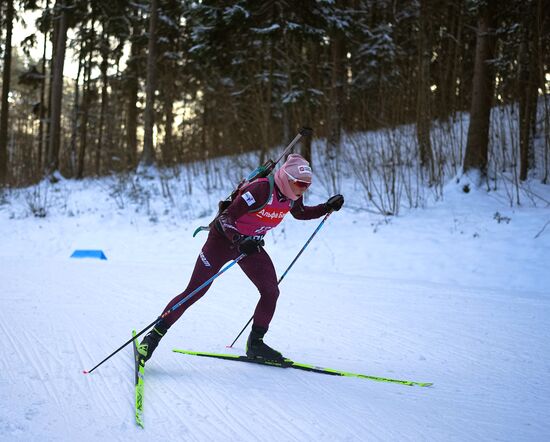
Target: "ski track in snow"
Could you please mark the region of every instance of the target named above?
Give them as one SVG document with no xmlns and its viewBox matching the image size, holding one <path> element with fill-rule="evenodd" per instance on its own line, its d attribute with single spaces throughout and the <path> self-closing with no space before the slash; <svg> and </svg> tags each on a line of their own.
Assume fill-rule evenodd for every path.
<svg viewBox="0 0 550 442">
<path fill-rule="evenodd" d="M 518 237 L 508 249 L 498 244 L 497 232 L 505 232 L 502 241 L 515 237 L 518 232 L 488 223 L 470 229 L 484 232 L 480 243 L 453 232 L 443 235 L 449 224 L 441 226 L 432 245 L 432 224 L 418 241 L 429 248 L 424 251 L 414 241 L 425 221 L 421 214 L 382 229 L 377 235 L 336 215 L 281 284 L 281 296 L 267 342 L 296 361 L 371 375 L 435 383 L 431 388 L 411 387 L 175 354 L 173 348 L 243 354 L 245 336 L 231 350 L 225 349 L 250 316 L 259 295 L 239 269 L 225 273 L 202 300 L 191 308 L 169 332 L 145 370 L 144 431 L 134 424 L 132 347 L 127 347 L 88 376 L 82 374 L 131 337 L 132 328 L 139 330 L 158 315 L 167 302 L 184 288 L 203 239 L 189 240 L 189 227 L 182 233 L 144 226 L 119 233 L 111 226 L 92 234 L 109 250 L 107 262 L 67 259 L 80 235 L 90 235 L 69 224 L 60 229 L 47 221 L 39 229 L 24 220 L 1 222 L 7 244 L 0 253 L 0 397 L 0 441 L 110 440 L 267 441 L 395 441 L 441 440 L 450 441 L 539 441 L 550 435 L 550 358 L 548 350 L 550 323 L 549 277 L 547 273 L 549 242 L 547 236 L 534 243 Z M 294 231 L 270 237 L 267 245 L 281 274 L 316 224 L 305 223 Z M 474 258 L 484 248 L 492 248 L 499 253 Z M 495 259 L 500 268 L 492 272 L 488 257 Z M 402 237 L 390 240 L 403 227 Z M 522 241 L 527 250 L 518 255 Z"/>
</svg>

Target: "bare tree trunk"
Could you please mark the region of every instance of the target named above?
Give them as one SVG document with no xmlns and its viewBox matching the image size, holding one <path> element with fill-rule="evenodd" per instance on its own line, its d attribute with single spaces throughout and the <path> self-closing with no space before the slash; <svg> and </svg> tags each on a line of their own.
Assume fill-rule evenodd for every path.
<svg viewBox="0 0 550 442">
<path fill-rule="evenodd" d="M 44 146 L 44 127 L 46 111 L 45 95 L 46 87 L 46 56 L 47 46 L 48 32 L 49 31 L 45 30 L 44 35 L 44 39 L 42 61 L 42 73 L 43 77 L 41 82 L 40 97 L 39 125 L 38 142 L 38 157 L 37 162 L 39 173 L 43 172 Z M 50 9 L 49 8 L 49 0 L 47 0 L 46 5 L 46 10 Z"/>
<path fill-rule="evenodd" d="M 343 36 L 339 33 L 335 33 L 332 40 L 331 49 L 332 66 L 331 81 L 331 87 L 329 95 L 328 111 L 327 120 L 328 124 L 327 133 L 327 150 L 331 156 L 338 155 L 340 150 L 340 145 L 342 129 L 342 111 L 344 72 L 344 45 Z"/>
<path fill-rule="evenodd" d="M 93 40 L 90 42 L 89 49 L 88 60 L 85 67 L 83 90 L 82 109 L 82 114 L 80 130 L 80 151 L 78 157 L 76 177 L 82 179 L 84 175 L 84 170 L 87 147 L 89 113 L 91 97 L 90 85 L 91 83 L 91 75 L 93 52 Z M 91 28 L 91 34 L 93 39 L 94 25 L 94 21 L 92 21 Z"/>
<path fill-rule="evenodd" d="M 330 189 L 334 192 L 339 191 L 340 162 L 341 148 L 342 128 L 343 108 L 345 73 L 344 65 L 345 55 L 344 36 L 340 31 L 336 30 L 332 32 L 332 38 L 330 50 L 330 55 L 332 63 L 331 82 L 330 86 L 327 121 L 326 146 L 326 165 L 327 170 L 330 174 Z"/>
<path fill-rule="evenodd" d="M 144 138 L 144 146 L 141 161 L 145 166 L 149 166 L 153 164 L 155 160 L 153 133 L 155 115 L 154 114 L 156 82 L 156 38 L 158 14 L 158 0 L 151 0 L 149 23 L 149 38 L 148 49 L 147 72 L 146 99 L 145 117 Z"/>
<path fill-rule="evenodd" d="M 437 90 L 435 91 L 437 103 L 435 111 L 438 119 L 443 120 L 450 115 L 450 111 L 449 107 L 450 101 L 449 99 L 450 91 L 449 79 L 452 66 L 452 47 L 455 42 L 449 36 L 442 38 L 440 50 L 438 52 L 438 58 L 446 61 L 438 64 L 437 75 Z M 449 35 L 454 35 L 457 14 L 453 14 L 454 4 L 448 4 L 443 22 L 448 29 Z M 419 17 L 419 38 L 418 47 L 420 52 L 422 42 L 420 33 L 426 17 L 421 15 Z M 426 2 L 420 1 L 420 14 L 422 14 L 425 3 Z"/>
<path fill-rule="evenodd" d="M 78 124 L 80 112 L 80 85 L 79 85 L 83 63 L 84 63 L 84 45 L 83 43 L 80 49 L 77 76 L 75 83 L 75 87 L 73 107 L 72 129 L 71 133 L 70 154 L 70 160 L 71 174 L 74 178 L 76 174 L 77 166 L 77 148 L 78 128 Z"/>
<path fill-rule="evenodd" d="M 540 85 L 545 85 L 545 52 L 543 42 L 543 34 L 545 29 L 545 26 L 550 19 L 549 15 L 544 16 L 543 11 L 543 0 L 537 0 L 537 51 L 538 81 Z M 541 181 L 545 184 L 549 183 L 550 169 L 550 110 L 548 104 L 548 99 L 547 95 L 543 95 L 541 98 L 543 102 L 543 128 L 544 150 L 543 160 L 544 166 L 544 173 Z M 546 91 L 546 86 L 542 89 Z"/>
<path fill-rule="evenodd" d="M 51 107 L 51 133 L 49 143 L 47 162 L 47 173 L 51 174 L 59 168 L 59 161 L 62 101 L 63 91 L 63 72 L 65 55 L 67 32 L 67 14 L 63 0 L 57 2 L 60 7 L 60 16 L 56 25 L 57 29 L 56 50 L 53 68 L 53 72 L 52 91 L 50 109 Z"/>
<path fill-rule="evenodd" d="M 13 6 L 13 0 L 8 0 L 6 18 L 6 23 L 7 27 L 6 32 L 2 85 L 2 96 L 0 116 L 0 184 L 7 183 L 8 167 L 8 152 L 7 148 L 8 142 L 8 125 L 9 107 L 8 96 L 10 88 L 11 74 L 11 52 L 14 9 Z"/>
<path fill-rule="evenodd" d="M 458 102 L 459 94 L 457 90 L 457 79 L 460 75 L 459 68 L 461 61 L 461 54 L 463 43 L 462 44 L 463 34 L 463 15 L 462 6 L 460 6 L 457 11 L 456 26 L 456 32 L 454 38 L 454 49 L 452 53 L 452 60 L 448 63 L 452 65 L 449 76 L 447 79 L 449 94 L 449 100 L 448 107 L 450 114 L 454 116 L 457 110 L 461 109 L 460 102 Z"/>
<path fill-rule="evenodd" d="M 136 103 L 138 98 L 139 84 L 138 62 L 139 50 L 137 39 L 138 32 L 137 25 L 134 24 L 132 35 L 133 36 L 131 48 L 131 53 L 127 70 L 128 74 L 127 95 L 127 105 L 126 138 L 127 143 L 126 150 L 126 166 L 127 170 L 134 169 L 137 159 L 137 126 L 138 110 Z"/>
<path fill-rule="evenodd" d="M 126 127 L 126 138 L 127 142 L 126 159 L 126 163 L 127 169 L 132 169 L 135 167 L 137 158 L 137 129 L 138 109 L 136 105 L 138 97 L 138 79 L 131 79 L 130 82 L 128 94 L 128 104 Z"/>
<path fill-rule="evenodd" d="M 51 106 L 52 100 L 52 94 L 54 74 L 54 62 L 57 49 L 57 36 L 59 32 L 59 27 L 52 21 L 50 36 L 51 50 L 51 57 L 49 61 L 50 68 L 48 77 L 49 79 L 47 86 L 47 95 L 46 100 L 47 106 L 45 106 L 45 133 L 44 142 L 43 173 L 46 174 L 48 167 L 48 152 L 50 148 L 50 141 L 52 133 L 52 110 Z M 51 16 L 54 17 L 58 0 L 56 0 L 51 11 Z"/>
<path fill-rule="evenodd" d="M 417 94 L 416 125 L 417 139 L 422 170 L 428 170 L 428 182 L 433 183 L 435 178 L 434 167 L 434 157 L 430 138 L 431 124 L 431 101 L 430 78 L 430 62 L 432 54 L 431 49 L 428 43 L 428 25 L 427 21 L 428 13 L 426 4 L 426 0 L 420 0 L 420 13 L 419 18 L 420 24 L 418 34 L 418 75 Z"/>
<path fill-rule="evenodd" d="M 263 140 L 260 155 L 260 163 L 263 164 L 267 157 L 267 152 L 271 143 L 271 117 L 272 95 L 273 73 L 273 41 L 270 39 L 267 43 L 269 48 L 268 51 L 268 76 L 265 94 L 265 100 L 259 104 L 263 107 L 262 136 Z M 263 89 L 263 85 L 260 85 L 259 90 L 261 99 Z"/>
<path fill-rule="evenodd" d="M 162 157 L 164 165 L 169 166 L 173 161 L 174 156 L 173 141 L 173 134 L 174 114 L 173 110 L 174 96 L 172 91 L 173 87 L 173 66 L 168 65 L 164 78 L 168 86 L 163 88 L 163 103 L 165 120 L 164 129 L 164 138 L 162 148 Z"/>
<path fill-rule="evenodd" d="M 473 85 L 470 119 L 466 149 L 463 167 L 464 172 L 474 169 L 479 170 L 482 176 L 487 176 L 488 154 L 488 143 L 490 116 L 494 86 L 494 77 L 493 70 L 488 63 L 494 56 L 496 38 L 494 32 L 494 15 L 496 0 L 488 0 L 487 5 L 480 6 L 477 34 L 476 51 L 474 68 Z"/>
<path fill-rule="evenodd" d="M 302 49 L 300 51 L 303 57 L 303 63 L 305 64 L 309 63 L 310 87 L 317 88 L 319 84 L 319 71 L 316 62 L 311 60 L 318 60 L 319 54 L 317 45 L 301 42 Z M 305 92 L 304 103 L 302 107 L 302 112 L 300 116 L 304 121 L 300 124 L 308 127 L 312 127 L 315 113 L 314 106 L 312 103 L 311 92 L 307 91 L 308 87 L 305 85 Z M 303 138 L 302 147 L 302 155 L 308 162 L 312 163 L 312 136 L 308 135 Z"/>
<path fill-rule="evenodd" d="M 282 113 L 283 111 L 282 120 L 282 132 L 283 141 L 288 140 L 291 138 L 290 133 L 290 125 L 291 127 L 290 118 L 290 112 L 289 105 L 283 103 L 282 108 L 283 108 Z"/>
<path fill-rule="evenodd" d="M 520 157 L 520 169 L 519 180 L 526 181 L 528 174 L 528 169 L 534 167 L 534 152 L 532 127 L 536 117 L 536 107 L 538 83 L 537 48 L 537 30 L 535 26 L 534 30 L 532 24 L 536 17 L 535 6 L 528 2 L 522 3 L 522 40 L 520 45 L 519 64 L 519 88 L 518 92 L 519 100 L 519 127 Z"/>
<path fill-rule="evenodd" d="M 201 149 L 202 154 L 199 158 L 206 163 L 209 158 L 209 155 L 207 143 L 207 129 L 209 122 L 209 113 L 208 100 L 203 98 L 203 111 L 201 121 L 202 125 L 200 147 L 201 145 L 200 151 Z"/>
<path fill-rule="evenodd" d="M 103 144 L 106 108 L 107 108 L 108 95 L 107 91 L 108 83 L 107 71 L 108 63 L 109 45 L 107 36 L 104 36 L 101 42 L 101 47 L 102 61 L 100 67 L 102 82 L 99 127 L 99 133 L 96 147 L 95 158 L 95 173 L 98 177 L 101 173 L 101 162 L 102 152 L 104 148 Z"/>
</svg>

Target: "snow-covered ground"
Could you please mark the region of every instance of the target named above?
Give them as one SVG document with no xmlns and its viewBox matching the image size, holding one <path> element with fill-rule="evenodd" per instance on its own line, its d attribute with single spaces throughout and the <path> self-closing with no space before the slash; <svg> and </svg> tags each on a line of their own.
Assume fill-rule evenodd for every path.
<svg viewBox="0 0 550 442">
<path fill-rule="evenodd" d="M 474 189 L 466 195 L 457 184 L 447 186 L 443 200 L 391 219 L 350 209 L 356 195 L 347 192 L 348 207 L 332 215 L 281 284 L 281 298 L 266 341 L 288 357 L 301 362 L 372 375 L 435 383 L 427 389 L 193 357 L 172 353 L 173 348 L 223 352 L 249 318 L 258 298 L 254 287 L 236 266 L 220 277 L 205 298 L 190 309 L 170 331 L 145 369 L 145 430 L 136 426 L 133 415 L 133 359 L 129 346 L 89 375 L 82 375 L 130 337 L 132 328 L 139 330 L 155 319 L 167 302 L 184 288 L 206 235 L 192 239 L 193 228 L 209 221 L 211 215 L 196 219 L 136 213 L 131 205 L 116 204 L 107 194 L 105 181 L 80 183 L 60 182 L 57 192 L 66 196 L 62 214 L 52 210 L 45 219 L 25 215 L 29 202 L 11 195 L 0 209 L 0 440 L 171 441 L 308 441 L 312 440 L 395 441 L 544 441 L 550 433 L 550 224 L 550 210 L 545 205 L 510 208 L 506 196 Z M 302 222 L 289 218 L 267 238 L 267 248 L 281 274 L 321 220 Z M 69 259 L 73 249 L 103 249 L 109 260 Z M 204 215 L 204 197 L 198 191 L 187 201 L 189 213 Z M 535 191 L 550 202 L 550 187 L 540 185 Z M 323 202 L 327 196 L 317 189 L 308 203 Z M 242 337 L 233 352 L 244 352 Z"/>
</svg>

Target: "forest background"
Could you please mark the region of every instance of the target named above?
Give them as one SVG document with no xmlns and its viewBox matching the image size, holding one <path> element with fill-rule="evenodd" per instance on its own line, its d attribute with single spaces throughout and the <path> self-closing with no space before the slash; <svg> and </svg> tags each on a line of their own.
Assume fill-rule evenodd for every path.
<svg viewBox="0 0 550 442">
<path fill-rule="evenodd" d="M 2 100 L 0 126 L 0 181 L 5 188 L 25 186 L 46 179 L 95 177 L 144 170 L 153 165 L 179 174 L 181 164 L 255 151 L 261 163 L 268 158 L 270 148 L 289 142 L 301 125 L 313 127 L 322 147 L 322 157 L 312 158 L 311 138 L 304 141 L 300 152 L 319 166 L 336 192 L 342 170 L 351 167 L 372 196 L 378 187 L 369 182 L 376 171 L 382 178 L 382 192 L 395 192 L 395 180 L 413 177 L 439 192 L 448 177 L 471 170 L 478 171 L 481 183 L 502 175 L 518 189 L 529 176 L 547 184 L 550 172 L 550 9 L 544 0 L 429 0 L 379 1 L 367 0 L 239 1 L 135 0 L 105 1 L 55 0 L 7 0 L 0 3 L 1 33 Z M 381 143 L 354 139 L 353 134 L 380 130 Z M 381 212 L 395 213 L 396 204 L 376 205 Z M 346 139 L 353 146 L 352 153 L 341 154 Z M 418 201 L 409 195 L 411 206 Z"/>
</svg>

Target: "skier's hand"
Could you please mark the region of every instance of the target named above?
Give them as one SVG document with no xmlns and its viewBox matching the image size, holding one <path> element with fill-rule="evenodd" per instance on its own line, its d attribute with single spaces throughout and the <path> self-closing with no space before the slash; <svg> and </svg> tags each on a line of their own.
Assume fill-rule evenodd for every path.
<svg viewBox="0 0 550 442">
<path fill-rule="evenodd" d="M 326 203 L 327 209 L 330 211 L 338 211 L 343 206 L 344 202 L 344 198 L 342 195 L 338 194 L 338 195 L 331 196 Z"/>
<path fill-rule="evenodd" d="M 238 242 L 238 248 L 239 252 L 244 254 L 249 255 L 260 252 L 262 246 L 265 244 L 263 240 L 259 240 L 249 236 L 245 236 L 240 240 Z"/>
</svg>

